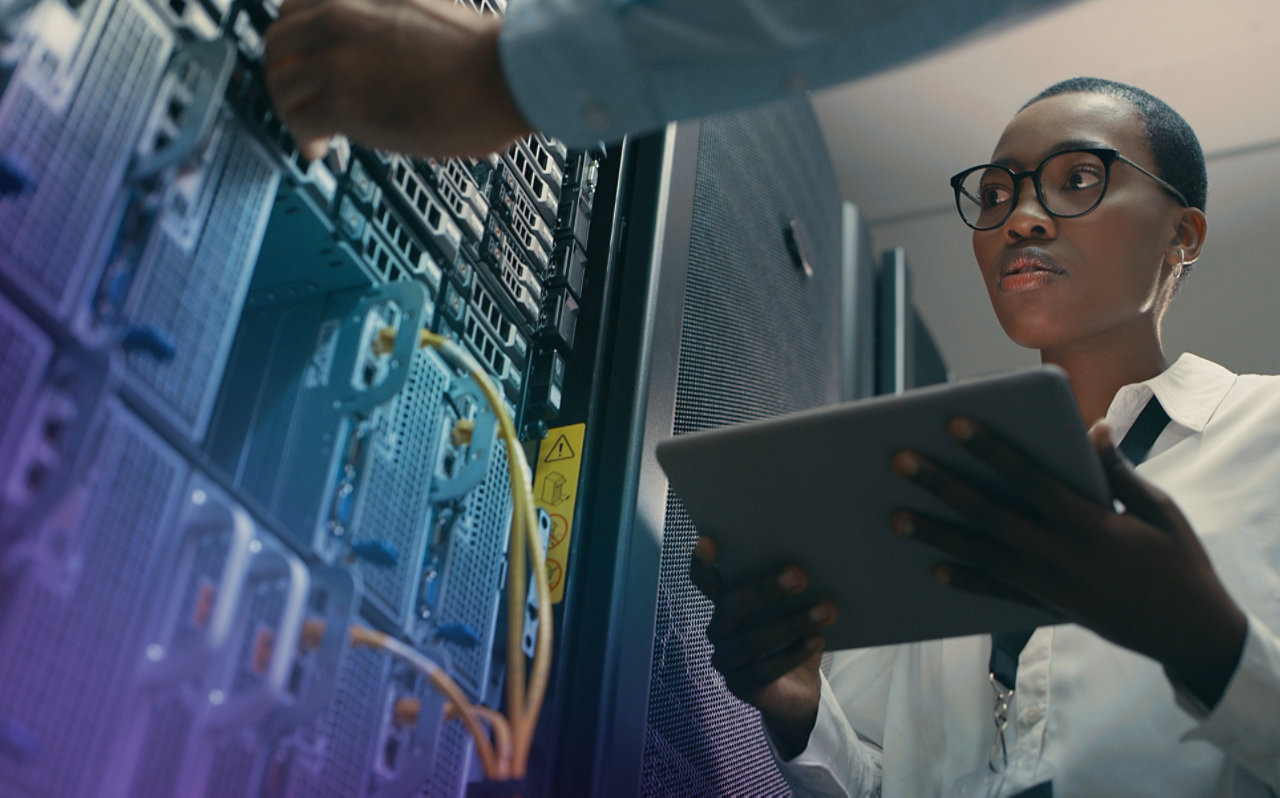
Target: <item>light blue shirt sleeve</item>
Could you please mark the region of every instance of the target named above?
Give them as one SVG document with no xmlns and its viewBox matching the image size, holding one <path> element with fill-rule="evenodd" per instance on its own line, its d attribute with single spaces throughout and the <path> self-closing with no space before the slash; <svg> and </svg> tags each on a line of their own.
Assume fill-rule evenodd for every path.
<svg viewBox="0 0 1280 798">
<path fill-rule="evenodd" d="M 757 104 L 848 80 L 901 62 L 1030 13 L 1063 5 L 1071 0 L 687 0 L 512 0 L 501 34 L 500 49 L 504 72 L 517 104 L 533 126 L 578 147 L 661 126 L 667 122 Z"/>
</svg>

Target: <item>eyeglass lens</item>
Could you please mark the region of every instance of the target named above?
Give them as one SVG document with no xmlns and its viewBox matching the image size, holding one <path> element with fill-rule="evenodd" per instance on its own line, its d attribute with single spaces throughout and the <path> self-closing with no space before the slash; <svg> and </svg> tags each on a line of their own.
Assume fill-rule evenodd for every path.
<svg viewBox="0 0 1280 798">
<path fill-rule="evenodd" d="M 1037 184 L 1042 203 L 1052 215 L 1066 217 L 1082 215 L 1093 209 L 1100 201 L 1106 186 L 1108 173 L 1107 166 L 1097 155 L 1088 152 L 1068 151 L 1051 156 L 1042 163 L 1033 179 Z M 973 170 L 965 176 L 960 187 L 960 210 L 966 221 L 977 227 L 987 229 L 1001 226 L 1012 212 L 1015 188 L 1012 174 L 1008 170 L 995 166 Z"/>
</svg>

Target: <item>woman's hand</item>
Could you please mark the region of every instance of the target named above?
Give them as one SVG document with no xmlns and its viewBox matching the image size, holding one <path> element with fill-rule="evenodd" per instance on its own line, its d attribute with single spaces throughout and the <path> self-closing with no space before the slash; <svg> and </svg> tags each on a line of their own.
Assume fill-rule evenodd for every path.
<svg viewBox="0 0 1280 798">
<path fill-rule="evenodd" d="M 1017 491 L 1021 504 L 997 498 L 910 450 L 899 451 L 890 463 L 896 472 L 931 491 L 969 522 L 965 527 L 903 509 L 890 519 L 894 532 L 926 543 L 961 561 L 937 565 L 934 578 L 958 589 L 1046 605 L 1113 642 L 1158 660 L 1172 676 L 1210 707 L 1218 701 L 1237 664 L 1247 629 L 1247 619 L 1222 586 L 1189 522 L 1168 496 L 1138 475 L 1113 447 L 1108 427 L 1100 423 L 1089 433 L 1114 495 L 1125 507 L 1124 513 L 1084 498 L 1007 442 L 967 417 L 956 417 L 948 427 L 953 438 L 986 463 Z"/>
<path fill-rule="evenodd" d="M 808 576 L 797 566 L 788 566 L 777 573 L 731 589 L 725 587 L 715 567 L 716 549 L 711 539 L 700 536 L 691 559 L 690 576 L 694 585 L 716 604 L 706 635 L 715 649 L 711 662 L 724 677 L 730 692 L 759 709 L 784 758 L 791 759 L 805 749 L 817 716 L 820 690 L 819 667 L 824 640 L 818 632 L 836 619 L 836 607 L 827 600 L 787 615 L 777 616 L 775 605 L 805 590 Z"/>
</svg>

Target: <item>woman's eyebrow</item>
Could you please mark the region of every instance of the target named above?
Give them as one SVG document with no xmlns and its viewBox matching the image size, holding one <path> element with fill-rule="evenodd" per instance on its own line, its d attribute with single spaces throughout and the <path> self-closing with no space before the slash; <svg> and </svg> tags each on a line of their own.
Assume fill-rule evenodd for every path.
<svg viewBox="0 0 1280 798">
<path fill-rule="evenodd" d="M 1058 152 L 1074 149 L 1101 148 L 1107 148 L 1108 144 L 1092 139 L 1068 139 L 1055 144 L 1042 153 L 1041 160 Z M 992 161 L 993 164 L 1009 168 L 1021 164 L 1017 158 L 1007 157 Z"/>
</svg>

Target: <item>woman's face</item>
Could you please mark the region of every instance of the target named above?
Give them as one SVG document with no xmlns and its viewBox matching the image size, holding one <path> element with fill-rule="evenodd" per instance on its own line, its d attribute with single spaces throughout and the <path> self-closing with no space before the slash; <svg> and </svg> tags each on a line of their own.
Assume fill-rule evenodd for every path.
<svg viewBox="0 0 1280 798">
<path fill-rule="evenodd" d="M 996 315 L 1007 335 L 1019 345 L 1044 351 L 1107 342 L 1151 324 L 1158 330 L 1159 314 L 1172 287 L 1171 251 L 1176 256 L 1179 204 L 1155 182 L 1127 164 L 1115 162 L 1102 204 L 1084 216 L 1066 219 L 1051 217 L 1040 204 L 1029 180 L 1022 181 L 1017 205 L 1002 227 L 973 233 L 973 248 Z M 1017 114 L 1006 128 L 991 158 L 1017 172 L 1032 169 L 1053 152 L 1076 147 L 1108 147 L 1156 173 L 1144 126 L 1136 110 L 1114 97 L 1078 92 L 1041 100 Z"/>
</svg>

